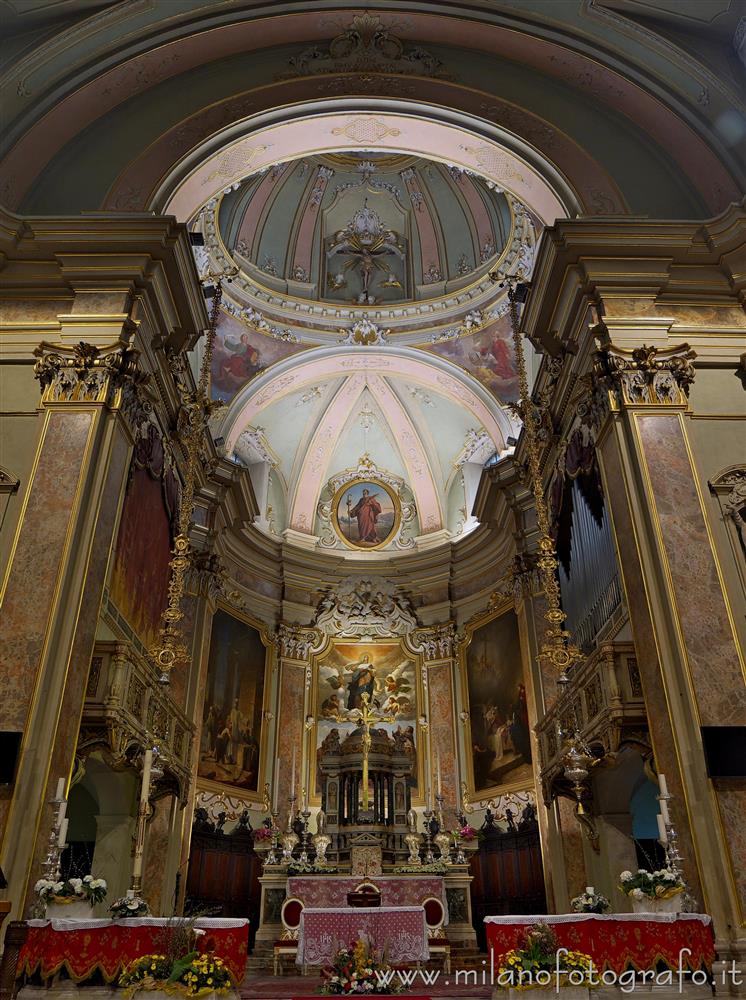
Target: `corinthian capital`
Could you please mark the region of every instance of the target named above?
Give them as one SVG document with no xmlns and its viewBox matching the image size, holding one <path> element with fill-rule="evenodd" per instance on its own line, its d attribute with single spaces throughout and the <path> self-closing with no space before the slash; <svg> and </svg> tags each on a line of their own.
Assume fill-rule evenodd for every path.
<svg viewBox="0 0 746 1000">
<path fill-rule="evenodd" d="M 697 354 L 686 343 L 663 349 L 645 345 L 629 350 L 619 348 L 605 338 L 595 356 L 594 368 L 596 375 L 611 393 L 617 406 L 628 405 L 686 405 L 690 386 L 694 380 L 695 372 L 693 361 Z"/>
<path fill-rule="evenodd" d="M 84 342 L 71 346 L 42 343 L 33 351 L 37 359 L 33 372 L 42 386 L 42 402 L 100 402 L 129 411 L 150 408 L 142 392 L 150 377 L 139 367 L 139 352 L 120 341 L 102 349 Z M 138 419 L 143 415 L 132 412 L 132 416 Z"/>
</svg>

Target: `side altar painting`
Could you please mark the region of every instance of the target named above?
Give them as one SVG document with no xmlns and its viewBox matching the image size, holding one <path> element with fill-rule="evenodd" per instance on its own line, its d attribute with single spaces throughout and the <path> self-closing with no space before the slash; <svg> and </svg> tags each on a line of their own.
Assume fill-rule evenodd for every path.
<svg viewBox="0 0 746 1000">
<path fill-rule="evenodd" d="M 321 784 L 317 759 L 332 747 L 345 745 L 345 740 L 352 739 L 359 726 L 357 715 L 365 703 L 380 720 L 371 723 L 376 736 L 389 743 L 391 750 L 405 753 L 412 760 L 412 773 L 409 782 L 412 793 L 416 794 L 418 786 L 417 745 L 417 708 L 418 704 L 416 663 L 403 650 L 399 642 L 340 642 L 334 644 L 317 664 L 315 700 L 317 773 L 316 778 L 316 794 L 320 793 Z"/>
<path fill-rule="evenodd" d="M 475 795 L 487 797 L 508 786 L 517 786 L 532 779 L 530 734 L 527 701 L 516 613 L 511 609 L 485 622 L 473 629 L 463 665 L 468 696 L 471 742 L 472 787 Z"/>
<path fill-rule="evenodd" d="M 261 762 L 262 727 L 266 679 L 267 650 L 258 629 L 249 623 L 219 608 L 213 617 L 205 694 L 198 774 L 200 778 L 258 793 Z"/>
</svg>

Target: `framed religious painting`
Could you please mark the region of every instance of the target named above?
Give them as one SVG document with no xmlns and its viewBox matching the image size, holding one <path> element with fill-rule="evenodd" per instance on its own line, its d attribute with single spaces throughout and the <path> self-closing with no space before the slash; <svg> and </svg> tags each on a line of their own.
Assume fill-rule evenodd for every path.
<svg viewBox="0 0 746 1000">
<path fill-rule="evenodd" d="M 357 478 L 343 485 L 335 494 L 332 500 L 332 523 L 337 534 L 347 547 L 362 550 L 382 548 L 396 536 L 401 520 L 401 503 L 394 490 L 386 483 L 377 479 Z"/>
<path fill-rule="evenodd" d="M 257 623 L 220 607 L 214 613 L 212 622 L 199 752 L 198 777 L 200 785 L 220 786 L 223 791 L 228 787 L 245 798 L 260 800 L 261 779 L 265 766 L 265 743 L 264 723 L 269 693 L 269 660 L 271 649 L 265 630 Z"/>
<path fill-rule="evenodd" d="M 466 728 L 471 797 L 476 800 L 490 798 L 502 793 L 533 785 L 532 753 L 526 687 L 517 616 L 513 607 L 479 619 L 466 629 L 467 641 L 461 653 L 462 692 L 468 712 Z"/>
<path fill-rule="evenodd" d="M 309 732 L 309 758 L 312 762 L 312 796 L 318 803 L 324 786 L 325 759 L 338 760 L 357 752 L 362 735 L 361 709 L 369 713 L 372 755 L 380 761 L 382 755 L 403 779 L 392 784 L 392 805 L 397 813 L 406 811 L 404 806 L 407 791 L 412 800 L 420 804 L 423 749 L 420 745 L 417 720 L 422 702 L 420 663 L 404 647 L 400 639 L 367 641 L 335 640 L 314 660 L 311 710 L 314 723 Z M 338 791 L 336 784 L 327 782 L 327 812 L 336 812 Z"/>
</svg>

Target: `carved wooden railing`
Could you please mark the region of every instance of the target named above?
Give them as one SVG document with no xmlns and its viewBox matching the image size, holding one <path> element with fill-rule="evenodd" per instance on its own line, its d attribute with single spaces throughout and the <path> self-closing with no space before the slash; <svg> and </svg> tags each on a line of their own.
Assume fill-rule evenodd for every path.
<svg viewBox="0 0 746 1000">
<path fill-rule="evenodd" d="M 160 766 L 164 769 L 164 776 L 155 787 L 155 796 L 172 790 L 184 801 L 189 788 L 191 747 L 195 728 L 186 715 L 169 696 L 168 689 L 159 683 L 159 672 L 129 641 L 97 642 L 91 662 L 77 752 L 80 758 L 97 749 L 104 749 L 115 766 L 126 766 L 132 763 L 147 741 L 156 740 L 161 752 Z"/>
<path fill-rule="evenodd" d="M 577 727 L 588 745 L 599 750 L 610 762 L 623 745 L 638 745 L 643 752 L 649 751 L 649 738 L 644 698 L 633 644 L 626 642 L 610 642 L 602 645 L 572 672 L 565 696 L 560 704 L 554 704 L 536 726 L 542 764 L 541 777 L 545 801 L 549 801 L 556 790 L 555 785 L 563 776 L 562 748 L 558 735 L 558 727 L 568 733 Z"/>
</svg>

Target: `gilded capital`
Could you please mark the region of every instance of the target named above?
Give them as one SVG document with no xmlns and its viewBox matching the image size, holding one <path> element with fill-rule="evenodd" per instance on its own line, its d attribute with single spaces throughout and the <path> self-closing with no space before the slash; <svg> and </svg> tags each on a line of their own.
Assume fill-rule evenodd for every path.
<svg viewBox="0 0 746 1000">
<path fill-rule="evenodd" d="M 42 403 L 104 403 L 113 408 L 120 408 L 138 424 L 150 407 L 142 392 L 151 377 L 139 367 L 139 352 L 120 341 L 104 348 L 83 342 L 71 346 L 42 343 L 33 351 L 37 359 L 33 372 L 42 386 Z"/>
<path fill-rule="evenodd" d="M 635 406 L 646 405 L 658 406 L 665 405 L 686 406 L 690 387 L 696 375 L 693 363 L 696 354 L 687 343 L 661 349 L 645 345 L 629 350 L 617 347 L 604 337 L 594 359 L 594 372 L 600 382 L 610 392 L 610 402 L 617 408 L 627 405 Z"/>
</svg>

